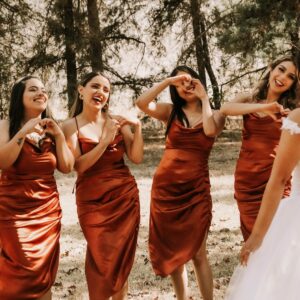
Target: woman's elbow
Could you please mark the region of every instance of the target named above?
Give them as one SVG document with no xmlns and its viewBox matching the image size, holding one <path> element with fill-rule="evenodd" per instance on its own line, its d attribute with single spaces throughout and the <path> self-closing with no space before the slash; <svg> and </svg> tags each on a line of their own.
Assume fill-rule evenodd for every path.
<svg viewBox="0 0 300 300">
<path fill-rule="evenodd" d="M 208 137 L 216 137 L 218 134 L 219 133 L 217 129 L 204 129 L 204 134 Z"/>
<path fill-rule="evenodd" d="M 141 164 L 143 160 L 143 155 L 137 155 L 139 156 L 134 156 L 130 157 L 130 161 L 134 163 L 135 164 Z"/>
<path fill-rule="evenodd" d="M 140 109 L 142 109 L 142 102 L 140 98 L 137 98 L 135 101 L 135 105 Z"/>
<path fill-rule="evenodd" d="M 74 168 L 75 171 L 79 174 L 81 174 L 85 172 L 87 168 L 81 164 L 75 161 Z"/>
<path fill-rule="evenodd" d="M 68 163 L 70 164 L 66 164 L 63 166 L 59 166 L 58 169 L 61 173 L 66 174 L 70 173 L 73 169 L 74 167 L 74 163 Z"/>
</svg>

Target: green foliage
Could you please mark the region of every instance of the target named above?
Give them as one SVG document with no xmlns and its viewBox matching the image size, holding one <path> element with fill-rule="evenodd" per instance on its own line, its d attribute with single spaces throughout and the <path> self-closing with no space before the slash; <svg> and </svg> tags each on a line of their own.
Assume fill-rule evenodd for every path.
<svg viewBox="0 0 300 300">
<path fill-rule="evenodd" d="M 250 56 L 259 57 L 268 57 L 271 59 L 292 48 L 290 43 L 298 43 L 299 15 L 299 5 L 297 0 L 280 1 L 266 0 L 248 0 L 246 1 L 241 1 L 237 4 L 230 6 L 231 13 L 224 17 L 216 29 L 216 35 L 218 40 L 217 45 L 227 54 L 238 54 L 241 58 L 246 58 Z M 222 13 L 217 8 L 214 12 L 214 16 L 216 20 L 222 18 Z"/>
<path fill-rule="evenodd" d="M 30 24 L 34 22 L 39 18 L 39 14 L 33 14 L 30 6 L 25 1 L 17 0 L 6 1 L 0 0 L 0 66 L 1 64 L 0 73 L 0 118 L 5 117 L 7 113 L 8 101 L 10 94 L 10 89 L 15 79 L 23 75 L 24 75 L 24 62 L 28 55 L 27 51 L 24 48 L 32 38 L 32 33 L 29 29 L 25 30 Z"/>
</svg>

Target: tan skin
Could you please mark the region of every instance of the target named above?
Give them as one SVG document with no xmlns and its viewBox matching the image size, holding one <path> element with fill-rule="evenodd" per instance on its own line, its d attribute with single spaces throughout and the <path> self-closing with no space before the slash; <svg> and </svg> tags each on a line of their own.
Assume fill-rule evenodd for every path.
<svg viewBox="0 0 300 300">
<path fill-rule="evenodd" d="M 136 100 L 136 104 L 142 111 L 166 124 L 172 110 L 172 104 L 166 103 L 157 103 L 153 101 L 162 91 L 170 85 L 175 86 L 180 97 L 186 101 L 186 105 L 184 105 L 183 109 L 188 119 L 189 123 L 192 128 L 203 122 L 204 133 L 208 136 L 214 137 L 222 131 L 225 120 L 222 114 L 211 109 L 206 91 L 200 81 L 191 77 L 191 75 L 185 72 L 179 71 L 176 76 L 167 78 L 154 86 L 145 92 Z M 213 283 L 212 274 L 206 252 L 206 236 L 200 248 L 192 260 L 197 279 L 198 285 L 204 300 L 209 300 L 213 299 Z M 178 300 L 188 300 L 188 281 L 185 266 L 184 264 L 171 274 L 173 286 Z"/>
<path fill-rule="evenodd" d="M 10 167 L 16 161 L 24 143 L 26 135 L 27 135 L 33 132 L 40 134 L 48 133 L 55 138 L 57 154 L 57 169 L 63 173 L 67 173 L 71 171 L 73 167 L 74 161 L 71 151 L 67 146 L 63 132 L 54 120 L 50 119 L 41 119 L 41 114 L 47 108 L 48 97 L 43 84 L 37 79 L 33 78 L 26 81 L 25 90 L 23 95 L 24 113 L 23 126 L 10 141 L 9 134 L 9 124 L 8 120 L 4 120 L 0 121 L 0 130 L 2 133 L 0 136 L 0 169 L 5 169 Z"/>
<path fill-rule="evenodd" d="M 240 261 L 242 265 L 247 265 L 250 254 L 258 249 L 261 245 L 276 212 L 282 197 L 285 185 L 297 163 L 300 161 L 300 134 L 292 134 L 285 129 L 282 133 L 277 154 L 275 159 L 270 178 L 263 196 L 261 207 L 252 232 L 250 236 L 243 246 L 240 253 Z M 297 109 L 290 113 L 289 118 L 300 126 L 300 109 Z"/>
<path fill-rule="evenodd" d="M 17 159 L 20 153 L 26 137 L 29 134 L 33 132 L 40 134 L 48 133 L 55 139 L 57 158 L 57 169 L 65 174 L 69 172 L 73 169 L 74 159 L 72 153 L 66 144 L 64 134 L 56 122 L 51 119 L 41 119 L 41 114 L 47 108 L 48 97 L 43 84 L 38 79 L 32 78 L 27 81 L 25 85 L 25 90 L 23 95 L 24 115 L 23 124 L 24 124 L 12 139 L 9 138 L 9 124 L 8 120 L 4 120 L 0 121 L 0 130 L 2 134 L 0 136 L 0 169 L 6 169 L 12 166 Z M 51 300 L 51 289 L 46 294 L 41 297 L 40 300 Z"/>
<path fill-rule="evenodd" d="M 225 103 L 221 108 L 221 112 L 226 115 L 240 115 L 254 113 L 261 117 L 269 116 L 278 121 L 278 115 L 286 116 L 290 113 L 289 109 L 284 109 L 277 101 L 282 93 L 290 89 L 297 78 L 297 69 L 293 62 L 289 61 L 283 61 L 276 66 L 270 73 L 269 82 L 269 86 L 267 94 L 267 99 L 261 103 L 252 103 L 251 96 L 250 94 L 240 94 L 231 102 Z M 265 232 L 258 234 L 259 238 L 256 236 L 257 232 L 256 227 L 262 225 L 255 225 L 252 233 L 250 237 L 247 241 L 241 252 L 241 260 L 242 264 L 246 264 L 250 253 L 249 251 L 252 251 L 258 247 L 258 240 L 262 241 L 262 236 L 264 236 Z M 259 217 L 265 209 L 266 204 L 263 204 L 264 200 L 262 201 L 261 208 L 255 224 L 260 224 L 262 221 L 262 217 Z M 265 191 L 266 194 L 270 193 L 269 183 L 275 180 L 274 176 L 271 175 L 270 179 Z M 279 151 L 274 162 L 273 169 L 275 169 L 275 165 L 277 164 Z M 268 216 L 268 220 L 273 217 L 274 209 L 270 211 L 272 217 Z M 273 188 L 274 191 L 278 191 L 279 182 L 277 186 Z M 280 182 L 280 190 L 282 187 L 282 195 L 284 187 Z M 255 246 L 251 244 L 255 236 Z M 265 228 L 269 227 L 269 223 L 266 220 L 266 224 Z M 287 133 L 282 134 L 282 139 Z M 281 177 L 278 176 L 277 179 Z M 265 198 L 265 194 L 263 198 Z"/>
<path fill-rule="evenodd" d="M 126 154 L 131 161 L 135 163 L 141 163 L 143 156 L 143 140 L 141 130 L 141 124 L 139 120 L 134 118 L 127 118 L 120 116 L 113 116 L 103 111 L 108 101 L 110 90 L 110 83 L 105 77 L 98 75 L 93 78 L 84 86 L 79 86 L 78 91 L 83 99 L 83 111 L 77 117 L 78 124 L 80 129 L 80 136 L 87 138 L 98 143 L 92 150 L 84 154 L 81 153 L 78 141 L 76 124 L 74 118 L 64 122 L 63 127 L 66 138 L 75 156 L 75 169 L 78 173 L 82 173 L 95 164 L 105 151 L 109 144 L 111 144 L 115 138 L 116 134 L 120 131 L 124 138 Z M 127 299 L 128 283 L 126 282 L 121 290 L 112 297 L 112 300 L 123 300 Z M 132 126 L 135 129 L 133 134 L 131 130 Z"/>
<path fill-rule="evenodd" d="M 282 93 L 290 89 L 292 85 L 296 79 L 296 68 L 292 61 L 283 61 L 273 69 L 270 73 L 269 82 L 269 86 L 267 94 L 267 99 L 259 103 L 253 103 L 251 98 L 251 94 L 239 94 L 232 102 L 228 102 L 223 105 L 220 110 L 224 115 L 232 115 L 230 116 L 242 115 L 252 113 L 256 113 L 259 117 L 271 116 L 274 120 L 278 120 L 278 114 L 285 115 L 289 113 L 289 109 L 284 109 L 277 101 Z"/>
</svg>

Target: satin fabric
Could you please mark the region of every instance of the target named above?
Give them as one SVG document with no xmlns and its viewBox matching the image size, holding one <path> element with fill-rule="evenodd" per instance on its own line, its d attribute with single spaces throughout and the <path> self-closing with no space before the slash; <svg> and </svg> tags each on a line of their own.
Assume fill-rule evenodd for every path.
<svg viewBox="0 0 300 300">
<path fill-rule="evenodd" d="M 235 192 L 234 196 L 237 201 L 240 214 L 241 230 L 245 241 L 250 235 L 260 208 L 261 202 L 265 188 L 270 176 L 281 133 L 282 121 L 274 121 L 270 116 L 260 117 L 254 114 L 248 114 L 243 117 L 244 126 L 242 136 L 242 144 L 235 172 L 235 185 L 234 183 Z M 289 197 L 291 185 L 289 180 L 285 188 L 284 197 Z"/>
<path fill-rule="evenodd" d="M 42 148 L 38 149 L 26 139 L 18 158 L 12 167 L 2 171 L 0 179 L 0 239 L 2 246 L 2 251 L 0 257 L 0 300 L 37 299 L 43 296 L 51 287 L 54 283 L 59 261 L 59 244 L 61 212 L 56 184 L 53 174 L 56 166 L 55 146 L 50 139 L 43 142 Z"/>
<path fill-rule="evenodd" d="M 210 186 L 208 164 L 208 158 L 214 142 L 214 138 L 208 137 L 204 134 L 202 123 L 194 128 L 186 128 L 176 120 L 172 122 L 166 141 L 166 145 L 164 154 L 154 176 L 151 195 L 150 227 L 149 246 L 150 256 L 153 268 L 156 274 L 162 276 L 168 275 L 195 256 L 199 249 L 210 226 L 212 215 L 212 204 L 210 192 Z"/>
<path fill-rule="evenodd" d="M 76 185 L 76 195 L 78 214 L 82 230 L 87 241 L 86 264 L 86 274 L 90 300 L 99 300 L 106 299 L 122 289 L 130 273 L 133 263 L 136 249 L 140 215 L 138 189 L 134 178 L 125 164 L 123 158 L 125 147 L 122 135 L 118 135 L 95 164 L 82 174 L 79 174 Z M 92 150 L 98 144 L 86 138 L 80 137 L 79 140 L 83 154 Z"/>
</svg>

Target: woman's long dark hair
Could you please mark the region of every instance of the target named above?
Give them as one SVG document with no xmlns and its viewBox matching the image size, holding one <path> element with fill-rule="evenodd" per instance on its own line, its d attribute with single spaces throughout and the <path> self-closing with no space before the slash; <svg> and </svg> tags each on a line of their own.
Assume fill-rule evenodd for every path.
<svg viewBox="0 0 300 300">
<path fill-rule="evenodd" d="M 177 118 L 179 122 L 183 124 L 185 123 L 187 127 L 190 127 L 189 121 L 188 121 L 187 117 L 182 108 L 186 103 L 184 99 L 180 97 L 175 86 L 171 85 L 170 86 L 169 88 L 170 92 L 171 100 L 173 104 L 173 108 L 167 123 L 167 127 L 165 133 L 166 137 L 170 129 L 172 122 Z M 171 72 L 170 77 L 174 77 L 175 76 L 181 71 L 190 74 L 192 78 L 195 78 L 200 80 L 199 74 L 189 67 L 184 65 L 182 66 L 178 66 Z"/>
<path fill-rule="evenodd" d="M 274 70 L 277 66 L 283 62 L 288 61 L 292 62 L 296 68 L 296 78 L 290 89 L 281 94 L 278 103 L 282 105 L 285 108 L 293 109 L 298 106 L 297 103 L 299 100 L 299 94 L 298 96 L 299 90 L 299 62 L 297 57 L 293 56 L 285 56 L 275 60 L 271 63 L 266 71 L 261 78 L 253 92 L 252 99 L 255 103 L 266 99 L 268 91 L 270 74 L 272 70 Z"/>
<path fill-rule="evenodd" d="M 19 80 L 13 85 L 11 93 L 9 111 L 9 136 L 11 140 L 15 134 L 20 130 L 24 117 L 24 112 L 23 95 L 25 90 L 26 82 L 31 79 L 36 79 L 41 80 L 37 77 L 32 75 L 27 75 Z M 46 118 L 51 117 L 50 111 L 47 107 L 46 110 L 42 112 L 42 118 Z"/>
<path fill-rule="evenodd" d="M 70 117 L 74 117 L 78 115 L 82 112 L 83 108 L 83 102 L 81 98 L 80 99 L 80 94 L 77 89 L 77 95 L 73 105 L 70 111 Z M 104 75 L 100 72 L 93 71 L 84 75 L 82 79 L 79 83 L 78 86 L 86 86 L 88 82 L 90 82 L 93 78 L 97 76 L 101 76 L 105 78 L 109 81 L 109 79 Z M 110 93 L 108 99 L 107 104 L 109 103 Z M 106 111 L 107 109 L 107 108 L 103 110 Z"/>
</svg>

